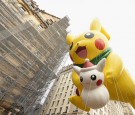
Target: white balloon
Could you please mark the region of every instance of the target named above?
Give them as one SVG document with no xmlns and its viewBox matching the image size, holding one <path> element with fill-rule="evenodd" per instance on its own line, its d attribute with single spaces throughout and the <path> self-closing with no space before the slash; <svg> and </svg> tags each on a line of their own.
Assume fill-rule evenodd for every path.
<svg viewBox="0 0 135 115">
<path fill-rule="evenodd" d="M 98 64 L 90 67 L 84 68 L 82 68 L 74 66 L 73 69 L 77 72 L 80 77 L 80 81 L 83 86 L 83 90 L 81 94 L 81 97 L 86 106 L 87 106 L 93 109 L 97 109 L 102 107 L 106 105 L 108 103 L 109 99 L 109 93 L 107 89 L 104 85 L 103 83 L 104 81 L 104 76 L 103 72 L 102 72 L 105 65 L 105 63 L 106 59 L 102 59 Z"/>
</svg>

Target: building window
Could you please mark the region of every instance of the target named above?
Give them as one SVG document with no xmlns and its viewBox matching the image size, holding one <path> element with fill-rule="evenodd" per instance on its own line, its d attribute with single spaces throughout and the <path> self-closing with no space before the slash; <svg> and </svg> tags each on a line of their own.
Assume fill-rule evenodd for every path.
<svg viewBox="0 0 135 115">
<path fill-rule="evenodd" d="M 59 113 L 61 113 L 62 109 L 62 107 L 60 107 L 60 109 Z"/>
<path fill-rule="evenodd" d="M 51 108 L 49 111 L 49 115 L 50 115 L 51 111 Z"/>
<path fill-rule="evenodd" d="M 67 91 L 69 88 L 69 86 L 67 86 Z"/>
<path fill-rule="evenodd" d="M 75 84 L 72 84 L 72 90 L 74 85 Z"/>
<path fill-rule="evenodd" d="M 11 48 L 15 47 L 15 43 L 14 45 L 11 41 L 6 41 L 8 46 Z"/>
<path fill-rule="evenodd" d="M 28 45 L 27 48 L 30 50 L 32 50 L 32 46 Z M 35 54 L 36 56 L 36 51 Z"/>
<path fill-rule="evenodd" d="M 57 102 L 57 107 L 59 103 L 59 99 Z"/>
<path fill-rule="evenodd" d="M 43 26 L 39 25 L 37 26 L 38 30 L 41 30 L 43 28 L 41 27 Z"/>
<path fill-rule="evenodd" d="M 107 111 L 107 107 L 105 105 L 104 110 Z"/>
<path fill-rule="evenodd" d="M 58 99 L 59 98 L 59 94 L 58 93 L 56 98 Z"/>
<path fill-rule="evenodd" d="M 61 98 L 62 94 L 61 92 L 59 97 Z"/>
<path fill-rule="evenodd" d="M 23 13 L 26 11 L 23 7 L 20 7 L 19 10 L 22 14 Z"/>
<path fill-rule="evenodd" d="M 48 21 L 49 20 L 46 21 L 47 25 L 50 25 Z"/>
<path fill-rule="evenodd" d="M 56 109 L 55 107 L 54 112 L 56 114 L 57 107 Z"/>
<path fill-rule="evenodd" d="M 41 56 L 41 55 L 39 51 L 36 51 L 35 54 L 39 59 Z"/>
<path fill-rule="evenodd" d="M 66 112 L 65 110 L 66 114 L 68 110 L 68 105 L 66 108 Z"/>
<path fill-rule="evenodd" d="M 57 93 L 55 96 L 55 100 L 57 97 Z"/>
<path fill-rule="evenodd" d="M 46 26 L 47 28 L 49 25 L 45 20 L 44 22 L 44 23 Z"/>
<path fill-rule="evenodd" d="M 99 113 L 102 115 L 103 113 L 103 111 L 101 109 Z"/>
<path fill-rule="evenodd" d="M 53 23 L 53 20 L 52 19 L 48 19 L 51 20 L 49 21 Z"/>
<path fill-rule="evenodd" d="M 64 90 L 64 87 L 62 87 L 61 92 Z"/>
<path fill-rule="evenodd" d="M 29 20 L 29 23 L 32 25 L 34 25 L 34 21 L 33 20 Z"/>
<path fill-rule="evenodd" d="M 46 22 L 48 25 L 52 25 L 53 22 L 52 19 L 47 19 Z"/>
<path fill-rule="evenodd" d="M 60 88 L 57 90 L 57 94 L 59 92 Z"/>
<path fill-rule="evenodd" d="M 69 80 L 68 85 L 70 85 L 71 80 Z"/>
<path fill-rule="evenodd" d="M 67 93 L 68 92 L 65 92 L 65 96 L 63 97 L 66 97 Z"/>
<path fill-rule="evenodd" d="M 68 76 L 66 76 L 66 79 L 68 79 Z"/>
<path fill-rule="evenodd" d="M 62 83 L 60 83 L 60 88 L 62 85 Z"/>
<path fill-rule="evenodd" d="M 56 101 L 53 101 L 52 106 L 53 107 L 55 102 Z"/>
<path fill-rule="evenodd" d="M 70 91 L 70 97 L 72 95 L 72 91 Z"/>
<path fill-rule="evenodd" d="M 26 69 L 22 66 L 23 67 L 21 67 L 18 69 L 22 72 L 25 72 Z"/>
<path fill-rule="evenodd" d="M 63 98 L 62 105 L 64 105 L 65 98 L 64 100 Z"/>
</svg>

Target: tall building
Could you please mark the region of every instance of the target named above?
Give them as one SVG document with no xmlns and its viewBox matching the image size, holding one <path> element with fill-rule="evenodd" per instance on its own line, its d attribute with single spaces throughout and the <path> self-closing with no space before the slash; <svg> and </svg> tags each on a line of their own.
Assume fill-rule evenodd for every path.
<svg viewBox="0 0 135 115">
<path fill-rule="evenodd" d="M 68 99 L 71 95 L 75 94 L 76 87 L 73 84 L 71 79 L 72 65 L 70 65 L 66 67 L 63 67 L 59 74 L 58 78 L 56 80 L 52 89 L 51 89 L 49 94 L 48 97 L 45 102 L 42 110 L 42 114 L 41 115 L 75 115 L 134 115 L 132 109 L 131 105 L 130 104 L 114 101 L 109 101 L 109 103 L 107 105 L 100 109 L 91 109 L 90 112 L 85 112 L 79 109 L 69 102 Z"/>
<path fill-rule="evenodd" d="M 56 78 L 55 72 L 64 57 L 68 47 L 65 42 L 65 38 L 67 34 L 66 30 L 69 25 L 69 20 L 67 16 L 61 19 L 57 17 L 47 13 L 44 11 L 40 10 L 36 4 L 33 0 L 0 0 L 0 59 L 0 111 L 4 111 L 8 113 L 10 112 L 14 114 L 27 115 L 34 115 L 36 110 L 36 115 L 38 114 L 37 110 L 41 109 L 41 104 L 40 104 L 42 97 L 46 91 L 46 89 L 50 83 L 50 80 Z"/>
<path fill-rule="evenodd" d="M 43 108 L 42 113 L 41 115 L 51 115 L 55 114 L 54 115 L 58 114 L 59 115 L 63 114 L 67 114 L 67 113 L 71 115 L 71 114 L 76 112 L 77 110 L 78 112 L 78 109 L 70 103 L 69 104 L 68 97 L 74 94 L 75 88 L 73 84 L 71 79 L 72 65 L 70 65 L 66 67 L 63 67 L 61 71 L 60 71 L 58 76 L 59 76 L 55 81 L 53 87 L 50 92 L 44 104 Z M 84 112 L 80 110 L 79 110 L 80 113 Z"/>
</svg>

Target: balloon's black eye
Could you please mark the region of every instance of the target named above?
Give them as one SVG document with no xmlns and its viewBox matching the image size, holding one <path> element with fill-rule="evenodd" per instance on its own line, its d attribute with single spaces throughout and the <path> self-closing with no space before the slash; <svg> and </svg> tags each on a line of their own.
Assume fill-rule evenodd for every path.
<svg viewBox="0 0 135 115">
<path fill-rule="evenodd" d="M 84 37 L 89 39 L 94 37 L 94 34 L 90 32 L 89 32 L 85 34 Z"/>
<path fill-rule="evenodd" d="M 94 80 L 96 80 L 96 75 L 92 74 L 94 75 L 91 75 L 91 79 Z"/>
<path fill-rule="evenodd" d="M 73 46 L 73 41 L 72 44 L 70 46 L 70 50 L 71 50 Z"/>
<path fill-rule="evenodd" d="M 81 75 L 80 77 L 80 81 L 82 82 L 83 81 L 83 77 Z"/>
</svg>

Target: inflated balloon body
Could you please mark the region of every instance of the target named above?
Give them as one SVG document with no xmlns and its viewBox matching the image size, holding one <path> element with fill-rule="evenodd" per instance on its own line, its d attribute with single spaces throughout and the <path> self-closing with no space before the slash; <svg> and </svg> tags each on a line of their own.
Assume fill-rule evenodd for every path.
<svg viewBox="0 0 135 115">
<path fill-rule="evenodd" d="M 101 59 L 106 58 L 106 64 L 103 71 L 105 78 L 104 84 L 107 88 L 109 92 L 110 98 L 112 100 L 116 100 L 129 103 L 135 108 L 135 84 L 131 78 L 130 75 L 123 65 L 123 63 L 120 57 L 112 51 L 108 44 L 108 42 L 110 39 L 109 35 L 108 34 L 97 19 L 95 19 L 91 24 L 90 31 L 82 33 L 82 34 L 76 37 L 71 36 L 73 35 L 68 34 L 66 38 L 68 45 L 70 45 L 70 49 L 69 53 L 74 65 L 81 67 L 85 66 L 84 65 L 85 59 L 88 58 L 95 66 Z M 86 111 L 89 111 L 90 108 L 89 107 L 85 107 L 85 105 L 82 100 L 80 96 L 82 92 L 83 87 L 81 83 L 80 84 L 80 79 L 76 72 L 74 70 L 72 73 L 72 80 L 74 84 L 77 88 L 79 93 L 79 95 L 75 95 L 70 97 L 69 100 L 70 102 L 79 108 Z"/>
<path fill-rule="evenodd" d="M 81 68 L 77 66 L 73 66 L 73 68 L 78 75 L 79 75 L 80 79 L 80 83 L 82 84 L 83 88 L 81 95 L 82 100 L 86 106 L 92 108 L 92 109 L 96 109 L 100 108 L 104 106 L 108 103 L 109 99 L 109 93 L 107 89 L 104 85 L 103 83 L 104 81 L 104 75 L 102 71 L 103 71 L 105 64 L 105 58 L 103 58 L 97 65 L 85 68 Z"/>
</svg>

